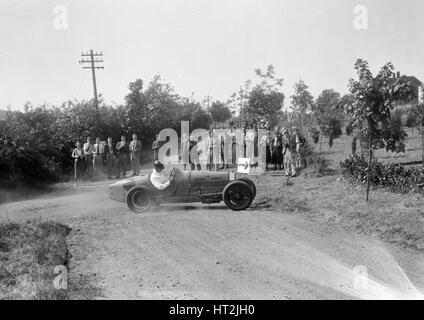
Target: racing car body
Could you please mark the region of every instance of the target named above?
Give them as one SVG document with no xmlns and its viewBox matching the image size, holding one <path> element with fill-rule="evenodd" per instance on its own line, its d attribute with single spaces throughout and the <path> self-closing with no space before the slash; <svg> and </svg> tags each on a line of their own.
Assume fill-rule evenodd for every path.
<svg viewBox="0 0 424 320">
<path fill-rule="evenodd" d="M 147 210 L 152 206 L 157 206 L 163 203 L 191 203 L 195 202 L 208 203 L 218 203 L 222 201 L 232 210 L 244 210 L 249 207 L 256 195 L 256 187 L 252 180 L 246 177 L 240 177 L 236 179 L 235 174 L 230 172 L 181 171 L 177 168 L 173 168 L 169 177 L 170 186 L 163 190 L 159 190 L 150 182 L 150 175 L 142 176 L 138 176 L 122 180 L 110 185 L 109 190 L 110 198 L 117 201 L 126 202 L 129 208 L 135 212 L 142 212 Z"/>
</svg>

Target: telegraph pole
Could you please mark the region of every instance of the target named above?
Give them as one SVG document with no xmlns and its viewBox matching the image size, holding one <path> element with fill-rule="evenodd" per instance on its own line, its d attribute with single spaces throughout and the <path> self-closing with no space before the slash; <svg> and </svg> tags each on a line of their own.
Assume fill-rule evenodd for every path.
<svg viewBox="0 0 424 320">
<path fill-rule="evenodd" d="M 90 52 L 86 53 L 81 53 L 82 60 L 78 62 L 83 65 L 82 69 L 91 69 L 92 71 L 93 90 L 94 92 L 94 100 L 96 108 L 98 109 L 98 98 L 97 91 L 96 78 L 95 69 L 104 69 L 104 67 L 102 66 L 97 66 L 96 63 L 103 63 L 102 56 L 103 58 L 103 53 L 101 52 L 94 52 L 91 48 Z M 90 65 L 85 65 L 85 63 L 87 63 Z M 89 57 L 89 60 L 85 59 Z"/>
</svg>

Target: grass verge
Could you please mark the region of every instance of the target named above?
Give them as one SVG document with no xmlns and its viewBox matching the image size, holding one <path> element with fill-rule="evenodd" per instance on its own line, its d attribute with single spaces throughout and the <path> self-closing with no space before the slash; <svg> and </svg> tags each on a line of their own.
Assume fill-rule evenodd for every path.
<svg viewBox="0 0 424 320">
<path fill-rule="evenodd" d="M 55 289 L 54 280 L 59 274 L 54 274 L 54 267 L 63 265 L 68 270 L 69 256 L 66 240 L 71 230 L 68 226 L 55 222 L 42 222 L 28 221 L 21 224 L 9 222 L 0 224 L 0 299 L 41 299 L 56 300 L 79 299 L 89 299 L 94 297 L 98 294 L 99 290 L 91 284 L 90 279 L 75 276 L 68 274 L 68 289 Z"/>
<path fill-rule="evenodd" d="M 258 190 L 258 194 L 255 203 L 260 203 L 265 210 L 269 209 L 288 214 L 303 214 L 316 221 L 332 226 L 342 227 L 349 230 L 378 237 L 382 240 L 424 252 L 424 196 L 417 194 L 398 194 L 379 189 L 372 189 L 370 195 L 370 201 L 366 202 L 364 186 L 352 185 L 338 174 L 334 175 L 313 178 L 302 174 L 302 176 L 292 179 L 287 183 L 287 177 L 275 177 L 265 176 L 255 177 L 255 182 Z"/>
</svg>

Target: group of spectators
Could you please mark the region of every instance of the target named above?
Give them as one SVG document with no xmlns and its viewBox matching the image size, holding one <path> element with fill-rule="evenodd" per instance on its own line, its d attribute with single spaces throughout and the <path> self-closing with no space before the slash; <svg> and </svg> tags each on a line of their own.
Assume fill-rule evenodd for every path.
<svg viewBox="0 0 424 320">
<path fill-rule="evenodd" d="M 206 170 L 212 171 L 237 166 L 237 161 L 236 156 L 251 159 L 250 163 L 251 167 L 257 166 L 260 160 L 259 155 L 258 148 L 265 147 L 266 153 L 266 170 L 283 170 L 286 175 L 296 176 L 304 165 L 302 157 L 302 149 L 305 145 L 306 140 L 296 126 L 289 129 L 276 126 L 273 132 L 268 128 L 262 128 L 266 130 L 266 135 L 261 137 L 260 141 L 258 141 L 258 127 L 248 126 L 242 129 L 244 133 L 244 140 L 237 142 L 237 127 L 233 127 L 230 131 L 222 129 L 219 140 L 213 139 L 213 131 L 209 130 L 209 135 L 202 139 L 196 143 L 192 141 L 193 139 L 183 134 L 182 139 L 182 156 L 184 153 L 184 147 L 189 145 L 189 154 L 197 154 L 202 148 L 201 155 L 202 156 L 191 158 L 189 162 L 192 170 L 201 170 L 201 163 L 206 163 Z M 241 153 L 237 153 L 237 143 L 242 144 Z M 215 143 L 221 143 L 221 149 L 215 149 Z M 214 155 L 214 150 L 220 150 L 220 155 Z M 224 143 L 227 139 L 231 139 L 231 144 Z M 226 158 L 225 156 L 231 151 L 231 156 Z M 230 144 L 231 150 L 227 150 Z M 195 148 L 194 153 L 191 148 Z M 186 164 L 183 169 L 186 170 Z"/>
<path fill-rule="evenodd" d="M 106 173 L 109 179 L 116 178 L 125 178 L 128 168 L 132 170 L 133 175 L 139 175 L 140 172 L 141 142 L 134 133 L 131 141 L 127 143 L 125 135 L 121 135 L 121 140 L 115 144 L 111 137 L 107 138 L 107 142 L 102 142 L 100 138 L 96 138 L 94 145 L 90 136 L 82 146 L 80 141 L 76 141 L 76 147 L 71 154 L 74 159 L 75 179 L 97 179 Z"/>
<path fill-rule="evenodd" d="M 259 160 L 258 147 L 265 147 L 266 153 L 266 171 L 273 164 L 273 170 L 284 170 L 286 175 L 295 176 L 302 166 L 301 149 L 304 145 L 305 140 L 297 128 L 293 127 L 289 130 L 283 127 L 277 127 L 271 132 L 268 127 L 265 134 L 258 142 L 258 127 L 249 126 L 242 128 L 244 135 L 243 141 L 237 141 L 237 126 L 230 129 L 218 129 L 218 139 L 214 134 L 214 130 L 209 130 L 207 135 L 202 137 L 195 143 L 195 137 L 183 133 L 181 137 L 180 159 L 186 171 L 189 164 L 191 170 L 202 170 L 201 164 L 205 164 L 205 169 L 209 171 L 232 168 L 237 165 L 236 157 L 251 158 L 250 167 L 257 167 Z M 88 180 L 97 179 L 106 175 L 110 179 L 116 178 L 121 179 L 126 177 L 129 169 L 135 177 L 140 174 L 140 165 L 142 149 L 142 145 L 136 134 L 132 134 L 132 141 L 127 143 L 125 135 L 121 135 L 121 140 L 115 144 L 110 136 L 106 142 L 97 137 L 94 144 L 89 136 L 83 145 L 78 141 L 72 155 L 75 161 L 75 180 L 82 179 Z M 163 143 L 159 140 L 157 134 L 156 139 L 152 144 L 153 161 L 159 160 L 159 150 Z M 222 145 L 217 149 L 218 143 Z M 215 153 L 219 150 L 219 155 Z"/>
<path fill-rule="evenodd" d="M 291 130 L 284 127 L 275 127 L 274 132 L 267 131 L 265 139 L 266 139 L 266 169 L 268 169 L 270 164 L 273 165 L 273 170 L 284 170 L 285 174 L 291 176 L 296 176 L 301 168 L 303 167 L 302 148 L 305 146 L 306 140 L 301 134 L 297 127 L 292 127 Z"/>
</svg>

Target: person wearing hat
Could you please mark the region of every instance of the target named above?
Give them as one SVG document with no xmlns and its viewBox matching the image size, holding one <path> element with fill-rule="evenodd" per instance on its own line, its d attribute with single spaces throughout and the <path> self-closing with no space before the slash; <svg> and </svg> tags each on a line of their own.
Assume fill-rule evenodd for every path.
<svg viewBox="0 0 424 320">
<path fill-rule="evenodd" d="M 159 190 L 163 190 L 167 188 L 172 183 L 164 176 L 163 171 L 165 168 L 161 161 L 157 160 L 156 159 L 153 163 L 154 168 L 153 169 L 152 173 L 150 176 L 150 180 L 153 186 Z"/>
</svg>

